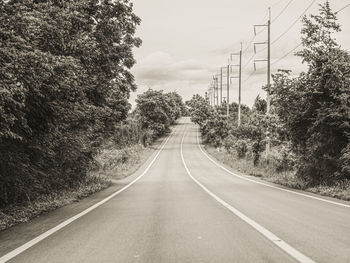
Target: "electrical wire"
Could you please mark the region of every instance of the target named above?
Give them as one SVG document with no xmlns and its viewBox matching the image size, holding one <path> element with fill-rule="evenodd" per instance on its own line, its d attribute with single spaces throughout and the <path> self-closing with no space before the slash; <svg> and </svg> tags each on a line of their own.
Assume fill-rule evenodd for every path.
<svg viewBox="0 0 350 263">
<path fill-rule="evenodd" d="M 249 48 L 253 42 L 256 37 L 257 36 L 266 30 L 266 28 L 263 29 L 254 35 L 253 36 L 249 42 L 248 43 L 246 47 L 243 51 L 244 54 Z M 267 11 L 261 23 L 263 23 L 267 17 L 268 16 L 268 12 Z"/>
<path fill-rule="evenodd" d="M 288 56 L 290 54 L 296 50 L 296 49 L 302 45 L 302 43 L 299 43 L 298 45 L 291 50 L 289 51 L 281 57 L 271 63 L 271 65 L 273 65 L 277 63 Z"/>
<path fill-rule="evenodd" d="M 271 45 L 275 43 L 280 39 L 293 27 L 294 27 L 294 26 L 298 21 L 299 23 L 300 18 L 302 18 L 302 17 L 312 6 L 316 1 L 317 0 L 312 0 L 312 1 L 308 6 L 296 20 L 281 34 L 273 41 L 272 41 Z"/>
<path fill-rule="evenodd" d="M 271 22 L 272 23 L 276 21 L 283 13 L 294 0 L 290 0 L 286 5 L 280 12 Z"/>
<path fill-rule="evenodd" d="M 340 9 L 336 12 L 335 13 L 337 14 L 342 11 L 346 8 L 350 6 L 350 3 L 348 4 L 342 8 Z"/>
<path fill-rule="evenodd" d="M 275 43 L 285 35 L 300 19 L 311 7 L 316 1 L 317 0 L 313 0 L 296 20 L 281 34 L 271 43 L 271 45 Z M 282 56 L 271 63 L 271 66 L 276 64 L 285 58 L 293 52 L 303 44 L 299 42 L 299 44 L 289 51 Z M 287 4 L 280 12 L 272 21 L 273 22 L 277 20 L 288 7 L 294 0 L 290 0 Z M 242 68 L 243 69 L 248 65 L 255 56 L 257 54 L 267 49 L 267 47 L 254 54 L 253 54 L 249 60 L 247 62 Z M 249 74 L 247 78 L 242 81 L 244 83 L 248 81 L 256 72 L 257 71 L 254 71 Z M 350 6 L 350 3 L 340 9 L 336 12 L 335 13 L 337 14 L 345 9 Z M 247 47 L 245 51 L 246 51 L 251 44 L 255 37 L 256 36 L 254 36 L 251 41 L 251 42 Z M 261 69 L 267 69 L 266 65 L 265 67 Z"/>
<path fill-rule="evenodd" d="M 274 40 L 271 42 L 271 46 L 277 42 L 279 40 L 294 27 L 294 26 L 302 17 L 312 6 L 316 1 L 317 0 L 312 0 L 311 2 L 298 18 L 282 33 Z M 258 54 L 266 50 L 268 48 L 266 47 L 255 53 Z"/>
<path fill-rule="evenodd" d="M 256 54 L 253 54 L 244 65 L 243 64 L 242 70 L 246 68 L 248 64 L 252 61 Z"/>
<path fill-rule="evenodd" d="M 277 63 L 288 56 L 289 55 L 299 47 L 303 44 L 301 43 L 298 44 L 298 45 L 276 60 L 271 63 L 271 66 Z M 253 71 L 247 78 L 242 81 L 242 83 L 244 83 L 248 81 L 256 72 L 257 71 Z M 267 68 L 267 66 L 264 67 L 259 70 L 263 70 Z"/>
</svg>

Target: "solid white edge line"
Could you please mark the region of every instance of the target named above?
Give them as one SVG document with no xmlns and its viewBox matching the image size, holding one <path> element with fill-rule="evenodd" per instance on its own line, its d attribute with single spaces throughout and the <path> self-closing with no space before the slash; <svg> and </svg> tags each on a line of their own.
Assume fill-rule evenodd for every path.
<svg viewBox="0 0 350 263">
<path fill-rule="evenodd" d="M 315 263 L 314 261 L 294 248 L 274 234 L 250 218 L 220 198 L 203 185 L 196 179 L 192 175 L 187 166 L 184 159 L 183 152 L 183 143 L 185 136 L 184 132 L 181 143 L 181 156 L 183 164 L 187 173 L 195 183 L 199 185 L 203 190 L 218 202 L 242 220 L 251 226 L 256 230 L 281 249 L 292 257 L 299 262 L 304 263 Z"/>
<path fill-rule="evenodd" d="M 146 174 L 161 152 L 171 136 L 173 135 L 173 131 L 167 138 L 151 162 L 141 174 L 131 182 L 119 190 L 92 206 L 88 208 L 76 215 L 68 219 L 56 226 L 52 228 L 40 235 L 24 244 L 17 248 L 6 254 L 0 258 L 0 263 L 4 263 L 22 253 L 31 247 L 53 234 L 71 223 L 76 220 L 102 205 L 119 194 L 127 189 L 139 180 Z"/>
<path fill-rule="evenodd" d="M 212 162 L 219 167 L 224 170 L 228 173 L 241 179 L 265 186 L 283 191 L 297 195 L 325 202 L 344 207 L 350 208 L 350 205 L 337 202 L 318 197 L 309 195 L 307 194 L 301 193 L 286 189 L 276 186 L 254 180 L 246 177 L 247 176 L 242 176 L 235 173 L 229 170 L 217 162 L 208 155 L 202 148 L 199 141 L 199 135 L 198 137 L 199 132 L 197 130 L 197 143 L 202 153 Z"/>
</svg>

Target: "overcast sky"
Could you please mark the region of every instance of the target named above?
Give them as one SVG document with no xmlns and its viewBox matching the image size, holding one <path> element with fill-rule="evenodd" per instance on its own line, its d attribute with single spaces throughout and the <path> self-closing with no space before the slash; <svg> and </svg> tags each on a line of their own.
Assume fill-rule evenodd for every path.
<svg viewBox="0 0 350 263">
<path fill-rule="evenodd" d="M 186 100 L 196 93 L 204 95 L 214 74 L 218 73 L 221 66 L 227 65 L 228 58 L 230 53 L 239 51 L 242 40 L 244 51 L 254 35 L 253 24 L 267 23 L 268 7 L 271 7 L 272 18 L 271 33 L 271 40 L 273 41 L 289 28 L 301 15 L 313 1 L 309 0 L 293 0 L 281 15 L 275 19 L 291 0 L 288 0 L 190 0 L 133 0 L 135 13 L 141 18 L 142 22 L 138 29 L 137 34 L 143 41 L 141 48 L 135 50 L 135 56 L 137 63 L 132 71 L 136 78 L 139 90 L 131 95 L 131 102 L 135 99 L 136 95 L 143 92 L 149 88 L 167 91 L 177 91 Z M 243 55 L 243 68 L 242 102 L 250 106 L 258 94 L 265 98 L 265 93 L 261 90 L 261 86 L 266 83 L 266 62 L 260 62 L 254 75 L 246 80 L 253 70 L 253 62 L 247 63 L 253 53 L 253 44 Z M 271 59 L 272 63 L 286 54 L 300 43 L 300 34 L 301 24 L 298 22 L 282 37 L 271 46 Z M 338 20 L 342 27 L 342 32 L 337 35 L 337 40 L 345 50 L 350 50 L 350 6 L 338 14 Z M 306 67 L 301 64 L 300 59 L 292 54 L 272 65 L 272 74 L 279 68 L 291 69 L 296 75 Z M 350 3 L 350 0 L 330 0 L 331 8 L 336 11 Z M 233 80 L 230 93 L 230 101 L 237 101 L 238 95 L 238 80 Z M 316 0 L 314 4 L 307 10 L 306 14 L 317 13 L 319 3 L 325 2 Z M 257 35 L 253 42 L 266 42 L 267 35 L 266 31 Z M 255 59 L 266 59 L 266 51 L 262 50 L 256 55 Z M 258 51 L 264 48 L 263 44 L 257 47 Z"/>
</svg>

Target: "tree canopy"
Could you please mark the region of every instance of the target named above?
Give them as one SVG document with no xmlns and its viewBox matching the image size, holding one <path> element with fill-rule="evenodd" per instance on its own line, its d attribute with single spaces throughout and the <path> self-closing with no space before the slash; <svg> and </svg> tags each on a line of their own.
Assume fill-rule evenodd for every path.
<svg viewBox="0 0 350 263">
<path fill-rule="evenodd" d="M 130 91 L 137 89 L 130 71 L 135 62 L 132 49 L 141 45 L 141 40 L 133 36 L 140 20 L 133 12 L 133 6 L 129 1 L 93 0 L 61 1 L 12 0 L 0 2 L 0 186 L 0 203 L 5 206 L 9 200 L 18 201 L 34 198 L 37 193 L 45 192 L 62 187 L 69 187 L 84 179 L 87 171 L 93 163 L 93 157 L 104 138 L 112 134 L 117 123 L 125 119 L 130 109 L 128 100 Z"/>
</svg>

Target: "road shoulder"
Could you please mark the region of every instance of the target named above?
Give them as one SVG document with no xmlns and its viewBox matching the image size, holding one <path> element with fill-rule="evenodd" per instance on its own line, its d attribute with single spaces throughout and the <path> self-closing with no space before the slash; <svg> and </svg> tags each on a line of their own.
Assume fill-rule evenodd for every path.
<svg viewBox="0 0 350 263">
<path fill-rule="evenodd" d="M 132 172 L 128 173 L 128 176 L 121 179 L 112 179 L 112 184 L 107 188 L 101 191 L 95 193 L 87 197 L 44 214 L 41 215 L 27 222 L 16 225 L 0 232 L 0 257 L 6 254 L 29 241 L 61 223 L 85 210 L 101 201 L 112 194 L 118 191 L 131 182 L 141 174 L 151 162 L 162 144 L 166 139 L 166 137 L 162 137 L 155 142 L 142 156 L 139 163 L 132 167 Z"/>
</svg>

